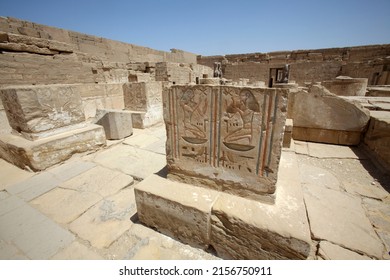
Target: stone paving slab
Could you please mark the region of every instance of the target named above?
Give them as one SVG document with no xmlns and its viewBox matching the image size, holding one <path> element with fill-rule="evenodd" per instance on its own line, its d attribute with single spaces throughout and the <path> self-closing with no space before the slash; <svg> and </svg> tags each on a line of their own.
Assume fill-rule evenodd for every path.
<svg viewBox="0 0 390 280">
<path fill-rule="evenodd" d="M 29 258 L 21 252 L 17 247 L 12 244 L 10 244 L 0 239 L 0 260 L 26 260 Z"/>
<path fill-rule="evenodd" d="M 101 195 L 92 192 L 84 191 L 77 191 L 69 189 L 55 188 L 49 192 L 35 199 L 30 202 L 34 207 L 58 223 L 62 224 L 66 224 L 71 222 L 77 218 L 88 209 L 102 199 Z"/>
<path fill-rule="evenodd" d="M 66 163 L 51 169 L 47 171 L 54 175 L 60 180 L 64 182 L 96 166 L 96 164 L 91 162 L 81 161 L 76 161 L 72 162 Z"/>
<path fill-rule="evenodd" d="M 132 176 L 136 178 L 144 178 L 161 170 L 166 166 L 166 159 L 165 155 L 157 154 L 152 152 L 126 145 L 118 145 L 120 146 L 115 146 L 97 154 L 95 158 L 94 157 L 94 162 L 98 163 L 102 165 L 111 169 L 115 169 Z"/>
<path fill-rule="evenodd" d="M 15 196 L 10 196 L 0 201 L 0 216 L 5 214 L 11 211 L 24 205 L 25 205 L 25 202 L 19 198 Z"/>
<path fill-rule="evenodd" d="M 304 185 L 316 185 L 336 190 L 340 190 L 340 183 L 336 177 L 330 172 L 322 168 L 321 168 L 306 164 L 300 164 L 300 169 L 299 167 L 301 182 Z"/>
<path fill-rule="evenodd" d="M 327 241 L 321 241 L 319 244 L 319 256 L 325 260 L 372 260 L 368 257 L 344 248 Z"/>
<path fill-rule="evenodd" d="M 9 193 L 14 194 L 27 201 L 31 200 L 49 191 L 59 185 L 62 182 L 52 174 L 47 172 L 43 172 L 36 175 L 22 182 L 15 184 L 11 186 L 6 189 Z"/>
<path fill-rule="evenodd" d="M 70 224 L 69 228 L 81 238 L 90 242 L 91 245 L 97 248 L 107 248 L 127 230 L 131 227 L 132 223 L 130 219 L 136 212 L 136 207 L 133 188 L 128 188 L 121 191 L 115 195 L 104 199 L 92 207 L 81 216 Z"/>
<path fill-rule="evenodd" d="M 381 200 L 386 198 L 389 197 L 389 193 L 385 191 L 385 190 L 374 184 L 364 184 L 356 182 L 343 182 L 343 186 L 348 193 L 357 195 Z"/>
<path fill-rule="evenodd" d="M 56 260 L 103 260 L 103 257 L 101 256 L 97 253 L 77 241 L 75 241 L 72 243 L 67 247 L 52 257 L 51 259 Z"/>
<path fill-rule="evenodd" d="M 33 176 L 34 174 L 33 172 L 29 172 L 21 169 L 13 165 L 2 159 L 0 159 L 0 191 L 6 189 L 7 187 L 15 184 L 21 182 L 26 179 Z"/>
<path fill-rule="evenodd" d="M 361 155 L 357 155 L 350 147 L 346 146 L 317 143 L 308 142 L 307 145 L 308 145 L 309 155 L 313 157 L 320 158 L 342 158 L 361 159 Z"/>
<path fill-rule="evenodd" d="M 10 195 L 7 191 L 3 190 L 5 191 L 0 191 L 0 201 L 9 197 Z"/>
<path fill-rule="evenodd" d="M 124 144 L 140 148 L 143 148 L 156 142 L 160 141 L 160 138 L 157 137 L 152 135 L 144 134 L 139 134 L 132 137 L 128 137 L 127 139 L 123 141 Z"/>
<path fill-rule="evenodd" d="M 73 240 L 74 236 L 66 230 L 62 228 L 29 205 L 26 204 L 0 216 L 0 238 L 9 243 L 13 244 L 29 258 L 34 259 L 48 259 L 52 256 L 59 250 L 70 244 Z"/>
<path fill-rule="evenodd" d="M 89 192 L 98 194 L 102 197 L 110 196 L 116 193 L 120 190 L 134 183 L 134 181 L 132 177 L 115 170 L 112 170 L 101 166 L 97 166 L 80 175 L 71 179 L 66 182 L 61 184 L 60 187 L 67 189 L 75 190 L 81 193 L 84 192 Z"/>
<path fill-rule="evenodd" d="M 314 185 L 304 186 L 304 197 L 313 238 L 319 240 L 326 240 L 357 252 L 360 252 L 379 259 L 382 257 L 384 247 L 376 234 L 361 205 L 360 199 L 338 191 Z"/>
</svg>

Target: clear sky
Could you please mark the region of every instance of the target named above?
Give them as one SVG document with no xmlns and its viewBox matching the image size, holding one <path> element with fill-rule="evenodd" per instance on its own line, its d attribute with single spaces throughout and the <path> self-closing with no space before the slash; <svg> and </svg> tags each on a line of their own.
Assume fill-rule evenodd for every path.
<svg viewBox="0 0 390 280">
<path fill-rule="evenodd" d="M 168 51 L 172 48 L 180 49 L 203 55 L 231 54 L 238 53 L 265 52 L 283 50 L 312 49 L 390 43 L 390 0 L 254 0 L 164 0 L 94 0 L 0 0 L 0 16 L 8 16 L 34 22 L 148 47 L 160 50 Z"/>
</svg>

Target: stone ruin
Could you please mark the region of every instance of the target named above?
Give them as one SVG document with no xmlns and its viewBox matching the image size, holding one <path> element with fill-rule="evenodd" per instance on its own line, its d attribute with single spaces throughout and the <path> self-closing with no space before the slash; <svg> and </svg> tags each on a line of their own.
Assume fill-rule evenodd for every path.
<svg viewBox="0 0 390 280">
<path fill-rule="evenodd" d="M 205 57 L 174 49 L 169 53 L 8 18 L 0 17 L 0 24 L 0 106 L 0 157 L 22 168 L 37 171 L 44 170 L 69 158 L 75 153 L 98 150 L 106 145 L 106 139 L 121 139 L 132 136 L 133 128 L 142 129 L 165 122 L 167 135 L 166 150 L 167 176 L 152 175 L 136 185 L 135 192 L 139 219 L 143 223 L 185 243 L 214 251 L 221 257 L 231 259 L 306 259 L 310 252 L 311 238 L 300 187 L 295 180 L 298 173 L 292 153 L 282 153 L 282 146 L 288 150 L 292 139 L 342 145 L 363 146 L 384 170 L 390 170 L 390 127 L 389 123 L 390 45 L 332 49 L 234 55 Z"/>
</svg>

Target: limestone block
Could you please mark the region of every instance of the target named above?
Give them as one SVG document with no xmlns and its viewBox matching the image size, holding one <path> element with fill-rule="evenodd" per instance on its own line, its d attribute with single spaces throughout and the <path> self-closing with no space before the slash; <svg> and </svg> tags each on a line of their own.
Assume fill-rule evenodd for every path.
<svg viewBox="0 0 390 280">
<path fill-rule="evenodd" d="M 103 110 L 103 115 L 99 120 L 98 118 L 97 124 L 102 125 L 105 131 L 106 137 L 107 139 L 116 140 L 122 139 L 128 136 L 132 135 L 133 131 L 132 122 L 132 115 L 130 111 L 108 110 L 110 111 Z"/>
<path fill-rule="evenodd" d="M 366 135 L 365 133 L 364 143 L 368 148 L 369 151 L 375 156 L 375 160 L 386 170 L 390 171 L 390 112 L 380 111 L 370 111 L 371 118 L 369 126 Z"/>
<path fill-rule="evenodd" d="M 293 138 L 299 140 L 348 145 L 356 145 L 360 143 L 361 134 L 364 130 L 369 120 L 369 115 L 368 110 L 362 108 L 359 104 L 342 99 L 331 93 L 323 87 L 318 85 L 311 86 L 309 93 L 302 90 L 290 94 L 289 109 L 289 117 L 293 119 L 294 125 Z"/>
<path fill-rule="evenodd" d="M 85 119 L 80 95 L 69 86 L 65 85 L 52 85 L 50 86 L 24 86 L 1 89 L 0 94 L 10 125 L 15 131 L 20 132 L 28 139 L 35 139 L 47 136 L 53 131 L 76 124 L 82 123 Z"/>
<path fill-rule="evenodd" d="M 328 81 L 323 81 L 321 84 L 325 87 L 332 93 L 339 96 L 365 96 L 368 82 L 368 78 L 353 78 L 344 76 L 340 76 L 336 78 L 336 79 Z"/>
<path fill-rule="evenodd" d="M 155 175 L 151 175 L 135 186 L 135 193 L 138 215 L 141 222 L 163 233 L 176 238 L 185 243 L 198 247 L 207 248 L 210 240 L 210 213 L 212 205 L 218 196 L 218 192 L 173 181 Z"/>
<path fill-rule="evenodd" d="M 10 134 L 0 136 L 0 156 L 6 160 L 23 169 L 27 166 L 35 171 L 39 170 L 43 170 L 53 165 L 63 161 L 71 157 L 73 154 L 95 149 L 105 144 L 106 140 L 103 128 L 97 125 L 88 125 L 88 126 L 57 134 L 53 136 L 33 141 L 28 140 L 22 137 Z"/>
<path fill-rule="evenodd" d="M 272 202 L 276 182 L 286 116 L 287 96 L 287 90 L 279 89 L 249 88 L 226 86 L 192 85 L 194 86 L 173 86 L 164 96 L 164 118 L 167 130 L 167 159 L 170 177 L 178 179 L 185 182 L 255 199 L 265 199 Z"/>
<path fill-rule="evenodd" d="M 289 148 L 291 144 L 292 137 L 293 125 L 293 120 L 291 119 L 286 119 L 286 123 L 284 132 L 283 143 L 283 147 L 285 148 Z"/>
<path fill-rule="evenodd" d="M 211 214 L 211 244 L 221 258 L 228 259 L 305 259 L 309 256 L 311 243 L 309 224 L 306 216 L 306 212 L 298 173 L 299 173 L 295 153 L 284 152 L 280 164 L 277 192 L 275 204 L 268 204 L 222 193 L 213 206 Z"/>
</svg>

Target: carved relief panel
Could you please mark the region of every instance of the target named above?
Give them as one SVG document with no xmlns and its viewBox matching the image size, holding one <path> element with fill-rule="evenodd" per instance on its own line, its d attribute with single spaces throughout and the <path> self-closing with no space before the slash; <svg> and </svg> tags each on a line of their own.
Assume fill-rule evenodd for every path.
<svg viewBox="0 0 390 280">
<path fill-rule="evenodd" d="M 164 97 L 164 115 L 168 133 L 167 148 L 167 157 L 170 177 L 179 179 L 186 182 L 208 187 L 247 197 L 272 199 L 275 188 L 283 134 L 287 97 L 287 91 L 281 89 L 247 88 L 223 86 L 174 86 Z"/>
</svg>

